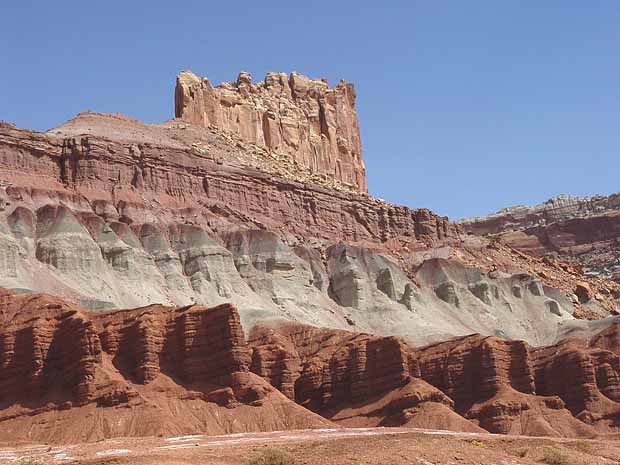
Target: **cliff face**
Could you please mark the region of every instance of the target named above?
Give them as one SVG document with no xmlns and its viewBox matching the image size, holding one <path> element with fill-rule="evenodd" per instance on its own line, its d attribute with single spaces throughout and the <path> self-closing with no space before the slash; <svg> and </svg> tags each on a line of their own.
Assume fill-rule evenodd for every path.
<svg viewBox="0 0 620 465">
<path fill-rule="evenodd" d="M 574 291 L 574 281 L 583 279 L 560 269 L 491 248 L 486 241 L 463 237 L 459 228 L 428 210 L 394 206 L 333 184 L 333 179 L 311 178 L 284 160 L 280 163 L 259 151 L 253 151 L 212 130 L 176 122 L 149 126 L 121 116 L 86 114 L 46 133 L 27 132 L 5 124 L 0 127 L 0 284 L 8 289 L 53 293 L 97 311 L 145 305 L 235 304 L 247 329 L 260 322 L 285 319 L 313 325 L 406 337 L 419 344 L 475 332 L 523 338 L 536 345 L 555 342 L 558 325 L 573 321 L 573 304 L 565 293 Z M 527 291 L 527 278 L 518 277 L 523 273 L 535 275 L 535 293 Z M 430 260 L 437 256 L 455 265 L 452 271 L 439 262 Z M 524 288 L 523 298 L 514 294 L 514 287 Z M 598 301 L 592 303 L 598 315 L 603 313 Z"/>
<path fill-rule="evenodd" d="M 386 426 L 406 425 L 467 431 L 485 430 L 494 433 L 542 436 L 589 436 L 617 430 L 620 420 L 618 326 L 617 322 L 591 337 L 571 338 L 550 347 L 533 348 L 521 341 L 473 335 L 417 349 L 393 337 L 382 338 L 361 334 L 326 330 L 288 324 L 278 328 L 256 328 L 249 338 L 253 351 L 251 370 L 270 381 L 290 398 L 332 420 L 345 425 Z"/>
<path fill-rule="evenodd" d="M 237 310 L 229 304 L 209 309 L 198 305 L 174 308 L 157 305 L 102 314 L 93 313 L 52 296 L 1 293 L 0 298 L 0 426 L 5 441 L 21 440 L 59 442 L 88 441 L 117 436 L 183 435 L 200 432 L 214 434 L 333 426 L 331 421 L 347 426 L 406 426 L 460 431 L 564 437 L 592 437 L 601 433 L 617 432 L 620 427 L 620 324 L 617 317 L 596 323 L 587 331 L 551 346 L 534 348 L 522 341 L 471 335 L 416 349 L 401 339 L 288 323 L 253 328 L 246 344 Z"/>
<path fill-rule="evenodd" d="M 170 305 L 235 303 L 239 308 L 245 325 L 249 328 L 258 321 L 284 318 L 323 326 L 370 330 L 365 312 L 376 306 L 368 297 L 381 291 L 371 282 L 364 292 L 368 302 L 356 306 L 356 317 L 349 308 L 337 304 L 330 294 L 330 273 L 326 266 L 328 246 L 341 241 L 384 252 L 390 244 L 410 244 L 415 250 L 458 241 L 458 231 L 446 219 L 430 212 L 391 205 L 333 183 L 331 178 L 315 178 L 285 159 L 277 159 L 212 130 L 175 121 L 159 125 L 146 125 L 121 116 L 86 114 L 46 133 L 28 132 L 3 123 L 0 128 L 0 285 L 12 289 L 53 293 L 99 310 L 160 303 Z M 410 310 L 398 302 L 397 290 L 381 305 L 395 314 L 394 321 L 409 321 Z M 387 332 L 400 325 L 395 323 L 389 328 L 374 324 L 374 331 Z"/>
<path fill-rule="evenodd" d="M 0 123 L 0 285 L 19 292 L 48 292 L 100 311 L 159 303 L 168 306 L 235 304 L 246 331 L 258 323 L 285 321 L 405 338 L 420 345 L 474 332 L 524 339 L 535 345 L 555 343 L 565 328 L 588 326 L 573 315 L 581 303 L 571 295 L 584 278 L 569 267 L 536 260 L 485 239 L 462 235 L 462 228 L 424 208 L 413 210 L 376 199 L 315 166 L 306 166 L 288 153 L 245 140 L 252 121 L 239 115 L 239 131 L 177 119 L 160 124 L 144 124 L 123 116 L 85 113 L 45 133 L 22 130 L 8 124 Z M 284 116 L 284 108 L 309 127 L 300 132 L 312 140 L 314 107 L 326 122 L 322 141 L 331 141 L 348 131 L 353 104 L 347 84 L 331 90 L 319 83 L 307 82 L 296 74 L 288 79 L 272 77 L 254 87 L 244 75 L 234 84 L 213 89 L 222 99 L 235 96 L 220 118 L 267 99 Z M 615 290 L 595 281 L 589 295 L 606 294 L 602 300 L 590 298 L 587 316 L 601 316 L 613 309 Z"/>
<path fill-rule="evenodd" d="M 314 172 L 323 174 L 353 187 L 360 192 L 367 192 L 358 120 L 355 110 L 355 90 L 353 84 L 342 82 L 330 89 L 325 81 L 313 80 L 299 74 L 269 73 L 261 83 L 253 84 L 249 73 L 240 73 L 235 83 L 225 83 L 215 87 L 205 78 L 200 78 L 187 70 L 177 76 L 175 95 L 175 117 L 189 122 L 233 133 L 245 142 L 263 147 L 286 156 L 293 162 Z"/>
<path fill-rule="evenodd" d="M 475 234 L 496 234 L 505 243 L 517 249 L 536 256 L 554 256 L 582 267 L 587 275 L 594 277 L 598 276 L 620 280 L 620 262 L 618 258 L 618 250 L 620 246 L 620 194 L 612 194 L 608 196 L 598 196 L 582 198 L 564 195 L 551 199 L 535 207 L 514 207 L 505 209 L 487 217 L 471 218 L 457 222 L 465 231 Z"/>
<path fill-rule="evenodd" d="M 143 436 L 185 434 L 201 431 L 213 434 L 280 429 L 294 425 L 299 427 L 324 426 L 330 423 L 295 405 L 260 379 L 249 372 L 250 352 L 245 342 L 238 314 L 234 306 L 224 305 L 210 309 L 200 306 L 169 308 L 156 305 L 137 309 L 97 315 L 56 298 L 40 295 L 9 295 L 0 296 L 0 425 L 4 440 L 23 440 L 60 442 L 91 441 L 114 436 Z"/>
</svg>

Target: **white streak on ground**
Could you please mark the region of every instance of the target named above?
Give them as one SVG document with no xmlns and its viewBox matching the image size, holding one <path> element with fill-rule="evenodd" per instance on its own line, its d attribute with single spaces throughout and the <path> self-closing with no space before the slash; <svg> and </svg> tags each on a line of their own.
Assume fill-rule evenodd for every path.
<svg viewBox="0 0 620 465">
<path fill-rule="evenodd" d="M 204 437 L 204 435 L 186 435 L 188 436 L 183 436 L 166 438 L 165 441 L 168 442 L 182 442 L 195 440 Z"/>
<path fill-rule="evenodd" d="M 96 452 L 97 457 L 98 456 L 105 456 L 114 455 L 127 454 L 132 452 L 131 450 L 125 449 L 111 449 L 109 450 L 100 451 Z"/>
</svg>

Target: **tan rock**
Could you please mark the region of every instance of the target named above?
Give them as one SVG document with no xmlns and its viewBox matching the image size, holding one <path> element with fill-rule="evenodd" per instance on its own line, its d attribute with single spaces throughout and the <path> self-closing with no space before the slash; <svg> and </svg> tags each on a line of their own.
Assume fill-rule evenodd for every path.
<svg viewBox="0 0 620 465">
<path fill-rule="evenodd" d="M 299 74 L 269 73 L 262 82 L 252 85 L 250 73 L 240 72 L 235 83 L 224 83 L 214 88 L 206 78 L 201 79 L 189 71 L 184 71 L 178 74 L 175 95 L 175 116 L 189 122 L 230 132 L 238 136 L 245 142 L 258 145 L 285 156 L 288 160 L 314 172 L 325 174 L 362 192 L 367 192 L 358 121 L 355 109 L 355 92 L 353 84 L 342 81 L 335 87 L 331 89 L 324 80 L 313 80 Z"/>
<path fill-rule="evenodd" d="M 581 302 L 586 302 L 592 299 L 593 293 L 591 286 L 586 282 L 578 282 L 575 289 L 575 293 Z"/>
</svg>

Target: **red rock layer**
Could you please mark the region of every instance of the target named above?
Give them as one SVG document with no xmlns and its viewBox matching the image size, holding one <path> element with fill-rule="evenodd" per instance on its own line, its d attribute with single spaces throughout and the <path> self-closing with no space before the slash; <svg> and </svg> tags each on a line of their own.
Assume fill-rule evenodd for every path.
<svg viewBox="0 0 620 465">
<path fill-rule="evenodd" d="M 358 121 L 355 109 L 355 90 L 353 84 L 342 82 L 330 89 L 324 80 L 312 80 L 299 74 L 269 73 L 262 82 L 253 85 L 249 73 L 240 73 L 236 82 L 222 84 L 215 87 L 205 78 L 200 78 L 187 70 L 177 76 L 175 95 L 175 116 L 189 122 L 234 133 L 244 141 L 287 155 L 292 161 L 317 173 L 321 173 L 353 186 L 361 192 L 367 192 Z"/>
<path fill-rule="evenodd" d="M 561 436 L 591 436 L 620 430 L 620 324 L 614 323 L 589 339 L 567 339 L 551 347 L 533 348 L 520 341 L 472 335 L 417 349 L 396 338 L 331 330 L 289 323 L 276 328 L 256 327 L 246 345 L 235 307 L 224 305 L 210 309 L 199 306 L 169 308 L 158 305 L 97 315 L 45 295 L 13 295 L 3 292 L 0 296 L 0 427 L 7 438 L 54 441 L 91 440 L 118 435 L 188 434 L 199 431 L 214 433 L 320 426 L 330 423 L 293 403 L 291 399 L 332 421 L 351 426 L 412 426 L 501 433 Z"/>
<path fill-rule="evenodd" d="M 95 395 L 93 382 L 96 366 L 101 363 L 101 345 L 91 322 L 84 315 L 52 300 L 44 306 L 37 314 L 29 315 L 30 319 L 25 325 L 3 327 L 0 336 L 0 401 L 5 405 L 16 398 L 42 399 L 56 389 L 68 396 L 66 400 L 70 399 L 78 405 L 92 401 Z M 25 297 L 16 301 L 11 300 L 9 311 L 19 311 L 24 306 L 33 305 Z M 5 308 L 10 297 L 0 297 L 0 305 Z"/>
<path fill-rule="evenodd" d="M 210 309 L 200 306 L 169 308 L 156 305 L 138 309 L 102 314 L 93 314 L 55 298 L 42 295 L 0 295 L 0 429 L 5 440 L 20 439 L 55 441 L 93 440 L 121 435 L 185 434 L 202 431 L 219 434 L 240 431 L 258 431 L 294 427 L 325 426 L 329 423 L 294 404 L 249 371 L 250 356 L 236 309 L 228 304 Z"/>
<path fill-rule="evenodd" d="M 231 305 L 222 305 L 208 310 L 201 306 L 192 306 L 175 309 L 154 305 L 143 309 L 130 310 L 95 316 L 94 320 L 101 329 L 100 334 L 103 350 L 111 356 L 115 365 L 123 367 L 136 382 L 145 384 L 155 379 L 162 368 L 167 373 L 180 377 L 186 382 L 210 382 L 216 384 L 228 384 L 228 378 L 234 373 L 248 371 L 249 355 L 246 347 L 243 333 L 236 310 Z"/>
<path fill-rule="evenodd" d="M 268 380 L 290 398 L 329 419 L 345 426 L 408 426 L 428 428 L 445 428 L 460 431 L 483 431 L 453 411 L 453 401 L 440 391 L 419 378 L 419 368 L 410 348 L 396 337 L 379 337 L 293 324 L 286 324 L 277 329 L 256 327 L 250 336 L 250 344 L 253 348 L 253 360 L 251 370 Z"/>
<path fill-rule="evenodd" d="M 588 341 L 581 339 L 570 339 L 548 348 L 532 348 L 524 342 L 474 335 L 415 349 L 394 338 L 382 338 L 359 334 L 319 329 L 289 324 L 277 329 L 256 328 L 249 339 L 254 353 L 251 369 L 285 391 L 289 397 L 334 421 L 350 425 L 408 425 L 422 424 L 416 415 L 440 411 L 451 419 L 448 423 L 459 429 L 473 431 L 476 425 L 494 433 L 564 436 L 591 436 L 617 430 L 620 426 L 620 357 L 615 351 L 618 346 L 618 325 L 611 326 Z"/>
<path fill-rule="evenodd" d="M 108 222 L 120 222 L 129 224 L 190 222 L 217 232 L 243 227 L 259 228 L 300 239 L 313 238 L 379 245 L 391 239 L 430 244 L 458 238 L 458 229 L 443 218 L 425 209 L 415 210 L 388 204 L 357 193 L 331 189 L 270 174 L 248 165 L 238 158 L 247 153 L 212 136 L 207 149 L 199 152 L 194 145 L 177 142 L 166 130 L 120 119 L 109 122 L 106 116 L 84 115 L 83 131 L 94 128 L 104 135 L 66 139 L 54 133 L 66 131 L 80 132 L 83 126 L 64 128 L 44 134 L 22 130 L 0 123 L 0 188 L 0 198 L 6 203 L 37 209 L 47 204 L 64 203 L 76 211 L 94 213 Z M 111 134 L 106 133 L 108 122 L 112 127 Z M 122 129 L 137 135 L 126 136 Z"/>
<path fill-rule="evenodd" d="M 252 371 L 264 377 L 290 397 L 314 410 L 319 410 L 341 402 L 362 400 L 375 395 L 405 385 L 412 373 L 417 373 L 417 366 L 414 360 L 410 360 L 406 345 L 396 337 L 380 337 L 294 324 L 285 324 L 276 329 L 257 326 L 250 335 L 250 344 L 253 348 Z"/>
</svg>

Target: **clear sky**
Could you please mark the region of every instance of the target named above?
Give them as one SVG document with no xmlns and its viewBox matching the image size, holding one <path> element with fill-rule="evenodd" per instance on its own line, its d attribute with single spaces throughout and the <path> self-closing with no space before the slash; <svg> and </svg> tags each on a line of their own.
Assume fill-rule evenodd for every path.
<svg viewBox="0 0 620 465">
<path fill-rule="evenodd" d="M 216 83 L 234 80 L 239 70 L 249 71 L 258 80 L 268 71 L 295 71 L 336 84 L 341 77 L 356 84 L 364 154 L 371 194 L 394 203 L 429 208 L 454 218 L 488 213 L 513 204 L 533 204 L 560 193 L 583 195 L 620 191 L 620 3 L 616 0 L 557 0 L 333 1 L 135 1 L 21 1 L 3 2 L 0 23 L 0 118 L 23 127 L 43 130 L 56 126 L 83 110 L 122 113 L 152 123 L 173 117 L 173 87 L 177 71 L 188 68 Z"/>
</svg>

